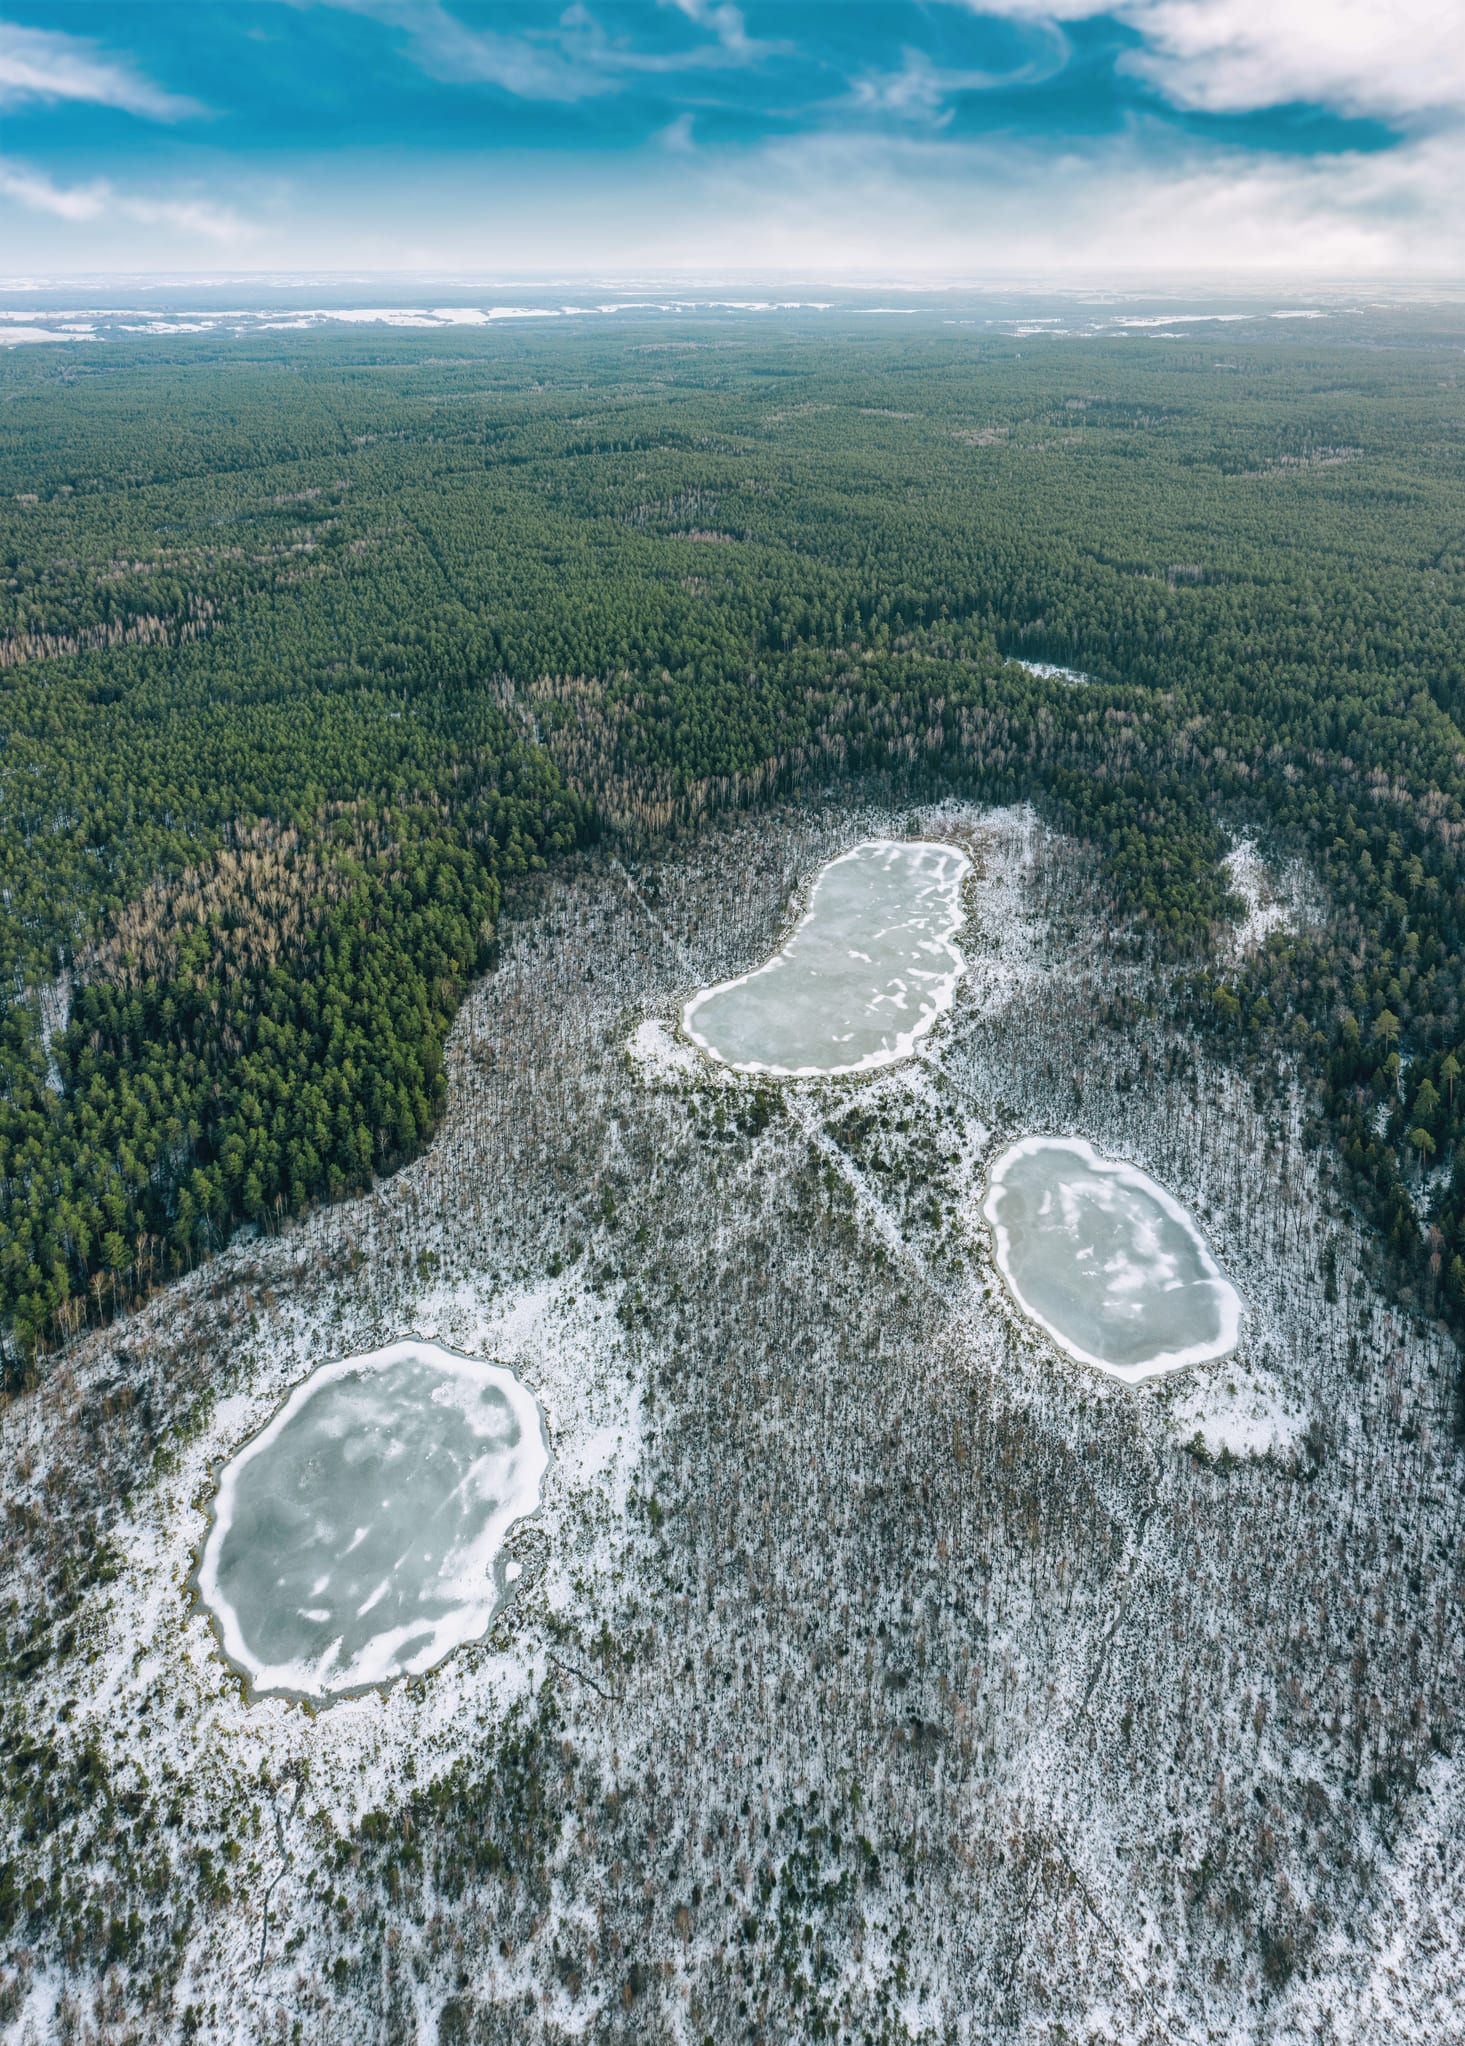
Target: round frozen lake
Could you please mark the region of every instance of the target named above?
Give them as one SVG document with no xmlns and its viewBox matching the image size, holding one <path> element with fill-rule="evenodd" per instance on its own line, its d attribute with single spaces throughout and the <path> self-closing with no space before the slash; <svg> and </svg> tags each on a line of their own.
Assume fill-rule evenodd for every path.
<svg viewBox="0 0 1465 2046">
<path fill-rule="evenodd" d="M 1018 1305 L 1068 1354 L 1130 1383 L 1222 1356 L 1236 1346 L 1243 1305 L 1185 1209 L 1147 1175 L 1130 1164 L 1104 1158 L 1082 1139 L 1034 1136 L 1004 1150 L 992 1168 L 982 1213 L 993 1231 L 998 1265 Z"/>
<path fill-rule="evenodd" d="M 816 879 L 806 912 L 781 948 L 754 972 L 700 991 L 682 1009 L 682 1031 L 707 1054 L 735 1070 L 789 1078 L 857 1073 L 893 1063 L 907 1054 L 952 1001 L 965 962 L 953 939 L 962 921 L 961 888 L 971 862 L 954 846 L 932 842 L 876 840 L 859 845 L 825 865 Z"/>
<path fill-rule="evenodd" d="M 409 1340 L 322 1366 L 300 1385 L 269 1424 L 225 1466 L 198 1571 L 199 1594 L 214 1618 L 226 1654 L 257 1691 L 323 1698 L 378 1685 L 434 1666 L 457 1645 L 485 1633 L 507 1591 L 501 1548 L 513 1523 L 536 1510 L 550 1457 L 538 1403 L 507 1367 L 463 1357 L 434 1344 Z"/>
</svg>

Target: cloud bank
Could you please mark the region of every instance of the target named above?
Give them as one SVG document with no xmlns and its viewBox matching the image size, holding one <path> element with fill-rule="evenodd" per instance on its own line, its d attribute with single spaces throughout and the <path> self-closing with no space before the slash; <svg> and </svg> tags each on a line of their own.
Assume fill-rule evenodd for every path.
<svg viewBox="0 0 1465 2046">
<path fill-rule="evenodd" d="M 1465 109 L 1465 20 L 1449 0 L 970 0 L 970 12 L 1026 19 L 1070 22 L 1109 15 L 1137 32 L 1143 44 L 1123 61 L 1176 105 L 1214 112 L 1247 111 L 1302 101 L 1352 114 L 1408 119 Z"/>
<path fill-rule="evenodd" d="M 236 244 L 248 239 L 252 229 L 238 215 L 207 200 L 167 197 L 161 198 L 118 191 L 106 178 L 64 188 L 57 185 L 44 172 L 0 157 L 0 194 L 31 210 L 74 224 L 127 222 L 220 244 Z"/>
</svg>

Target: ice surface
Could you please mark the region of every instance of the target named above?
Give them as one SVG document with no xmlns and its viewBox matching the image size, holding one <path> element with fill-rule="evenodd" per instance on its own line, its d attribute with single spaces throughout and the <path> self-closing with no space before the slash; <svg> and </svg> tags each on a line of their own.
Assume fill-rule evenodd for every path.
<svg viewBox="0 0 1465 2046">
<path fill-rule="evenodd" d="M 215 1619 L 226 1652 L 256 1690 L 324 1698 L 432 1668 L 454 1647 L 485 1632 L 507 1591 L 501 1548 L 512 1524 L 537 1508 L 550 1454 L 538 1404 L 509 1368 L 458 1355 L 431 1342 L 405 1341 L 325 1365 L 300 1384 L 273 1420 L 225 1466 L 198 1573 L 199 1593 Z"/>
<path fill-rule="evenodd" d="M 1131 1383 L 1224 1355 L 1236 1345 L 1243 1305 L 1184 1208 L 1137 1167 L 1102 1157 L 1080 1138 L 1026 1137 L 1002 1153 L 991 1170 L 983 1213 L 994 1233 L 998 1265 L 1017 1302 L 1068 1354 Z"/>
<path fill-rule="evenodd" d="M 961 887 L 971 861 L 951 844 L 881 839 L 859 845 L 824 866 L 816 879 L 807 910 L 781 949 L 754 972 L 701 991 L 682 1010 L 682 1029 L 705 1053 L 738 1071 L 788 1077 L 851 1073 L 888 1065 L 905 1056 L 951 1002 L 965 962 L 952 937 L 962 922 Z"/>
</svg>

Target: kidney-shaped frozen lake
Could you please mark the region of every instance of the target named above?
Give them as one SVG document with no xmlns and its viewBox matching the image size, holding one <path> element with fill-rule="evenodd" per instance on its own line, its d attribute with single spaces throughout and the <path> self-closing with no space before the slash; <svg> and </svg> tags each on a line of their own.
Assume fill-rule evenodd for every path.
<svg viewBox="0 0 1465 2046">
<path fill-rule="evenodd" d="M 682 1029 L 705 1053 L 738 1071 L 790 1078 L 854 1073 L 884 1066 L 905 1056 L 951 1002 L 965 961 L 953 940 L 962 920 L 961 887 L 971 863 L 956 847 L 932 842 L 877 840 L 856 846 L 820 870 L 804 915 L 780 950 L 753 972 L 700 991 L 682 1009 Z"/>
<path fill-rule="evenodd" d="M 502 1547 L 511 1525 L 537 1508 L 550 1453 L 538 1404 L 509 1368 L 457 1355 L 430 1342 L 400 1341 L 381 1350 L 325 1364 L 299 1386 L 272 1421 L 225 1466 L 198 1571 L 199 1594 L 214 1618 L 225 1652 L 258 1691 L 318 1698 L 358 1690 L 431 1668 L 458 1644 L 484 1634 L 506 1592 Z"/>
<path fill-rule="evenodd" d="M 999 1267 L 1019 1306 L 1072 1357 L 1133 1383 L 1229 1353 L 1238 1337 L 1243 1304 L 1185 1209 L 1148 1176 L 1131 1164 L 1103 1158 L 1081 1139 L 1034 1136 L 1004 1150 L 991 1169 L 983 1213 L 992 1230 Z"/>
</svg>

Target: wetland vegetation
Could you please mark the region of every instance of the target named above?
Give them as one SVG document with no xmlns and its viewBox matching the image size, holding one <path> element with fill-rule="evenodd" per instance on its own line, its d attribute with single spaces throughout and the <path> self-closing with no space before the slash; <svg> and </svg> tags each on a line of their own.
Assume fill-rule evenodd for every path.
<svg viewBox="0 0 1465 2046">
<path fill-rule="evenodd" d="M 0 368 L 4 887 L 0 1185 L 5 1545 L 0 1594 L 0 2020 L 20 2041 L 1190 2039 L 1411 2043 L 1459 2030 L 1465 1518 L 1457 1321 L 1465 1295 L 1459 351 L 1205 342 L 1020 344 L 918 328 L 117 341 Z M 919 1056 L 776 1081 L 673 1033 L 698 991 L 750 987 L 852 847 L 951 859 L 931 900 L 965 966 Z M 1189 1304 L 1160 1347 L 1191 1346 L 1208 1255 L 1246 1303 L 1233 1350 L 1137 1389 L 1065 1362 L 1014 1299 L 979 1215 L 1005 1154 L 1059 1128 L 1106 1191 L 1081 1213 L 1132 1266 L 1149 1230 Z M 500 1358 L 554 1447 L 536 1503 L 495 1534 L 465 1620 L 453 1561 L 489 1502 L 530 1495 L 432 1394 L 446 1358 Z M 209 1500 L 242 1443 L 266 1543 L 241 1549 L 232 1670 L 190 1593 Z M 410 1328 L 418 1386 L 322 1435 L 310 1411 Z M 403 1673 L 324 1712 L 239 1672 Z M 445 1490 L 473 1522 L 399 1573 Z M 353 1439 L 387 1512 L 358 1511 Z M 969 864 L 959 933 L 940 892 Z"/>
</svg>

